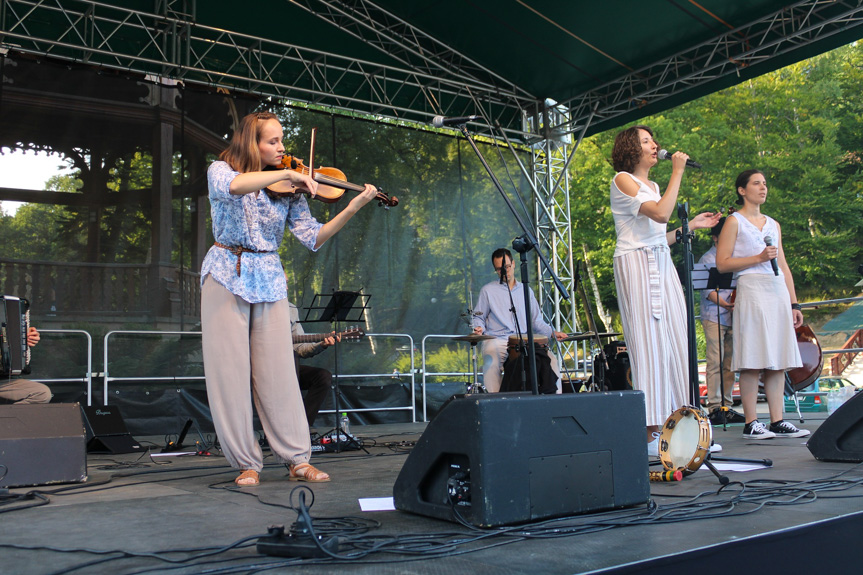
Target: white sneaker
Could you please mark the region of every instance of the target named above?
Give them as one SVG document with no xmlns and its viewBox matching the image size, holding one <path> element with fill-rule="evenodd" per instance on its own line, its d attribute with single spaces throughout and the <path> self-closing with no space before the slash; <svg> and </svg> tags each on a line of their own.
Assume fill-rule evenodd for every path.
<svg viewBox="0 0 863 575">
<path fill-rule="evenodd" d="M 659 457 L 659 448 L 660 432 L 653 432 L 652 437 L 654 439 L 647 444 L 647 451 L 648 457 Z"/>
<path fill-rule="evenodd" d="M 712 453 L 717 453 L 722 451 L 722 447 L 719 443 L 712 442 L 710 446 L 709 447 L 709 452 Z"/>
<path fill-rule="evenodd" d="M 774 438 L 776 434 L 766 428 L 764 424 L 757 420 L 754 421 L 744 426 L 743 437 L 747 439 L 752 439 L 761 440 Z"/>
</svg>

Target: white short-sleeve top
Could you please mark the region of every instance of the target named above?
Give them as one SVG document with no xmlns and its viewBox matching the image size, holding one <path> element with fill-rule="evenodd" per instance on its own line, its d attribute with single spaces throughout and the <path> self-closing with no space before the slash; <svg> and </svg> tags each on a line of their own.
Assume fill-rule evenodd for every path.
<svg viewBox="0 0 863 575">
<path fill-rule="evenodd" d="M 666 224 L 659 223 L 646 216 L 639 213 L 641 205 L 647 201 L 659 201 L 661 197 L 658 186 L 655 182 L 646 183 L 627 172 L 620 172 L 611 180 L 610 193 L 610 203 L 617 236 L 617 241 L 614 257 L 645 247 L 662 246 L 667 246 L 666 233 Z M 640 187 L 635 197 L 626 194 L 619 189 L 615 182 L 616 177 L 621 174 L 631 177 Z"/>
<path fill-rule="evenodd" d="M 760 230 L 738 211 L 731 215 L 738 220 L 738 231 L 731 258 L 740 258 L 753 256 L 762 253 L 767 245 L 765 239 L 770 237 L 772 246 L 778 245 L 779 232 L 776 221 L 765 215 L 766 221 L 764 226 Z M 766 261 L 735 272 L 734 277 L 753 273 L 774 275 L 770 261 Z M 784 275 L 780 267 L 778 275 Z"/>
</svg>

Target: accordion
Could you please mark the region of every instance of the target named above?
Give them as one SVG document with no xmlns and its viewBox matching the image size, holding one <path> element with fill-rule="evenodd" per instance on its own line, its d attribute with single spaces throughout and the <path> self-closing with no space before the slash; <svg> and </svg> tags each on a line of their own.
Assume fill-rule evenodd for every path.
<svg viewBox="0 0 863 575">
<path fill-rule="evenodd" d="M 30 373 L 30 351 L 27 341 L 27 333 L 30 327 L 29 318 L 29 302 L 25 299 L 18 298 L 13 296 L 0 296 L 0 353 L 2 357 L 0 363 L 0 376 L 7 377 Z"/>
</svg>

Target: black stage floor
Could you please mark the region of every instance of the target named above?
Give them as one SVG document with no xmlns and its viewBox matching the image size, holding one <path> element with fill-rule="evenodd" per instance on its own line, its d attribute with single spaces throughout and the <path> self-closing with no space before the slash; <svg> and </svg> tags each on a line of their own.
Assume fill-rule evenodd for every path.
<svg viewBox="0 0 863 575">
<path fill-rule="evenodd" d="M 863 466 L 815 461 L 800 439 L 761 441 L 743 440 L 740 425 L 714 431 L 725 456 L 773 460 L 773 468 L 728 474 L 733 482 L 722 491 L 716 477 L 704 467 L 679 483 L 650 483 L 654 508 L 644 505 L 622 511 L 585 515 L 545 525 L 484 531 L 399 511 L 361 512 L 359 499 L 391 497 L 393 485 L 412 442 L 422 434 L 426 424 L 390 424 L 355 428 L 369 450 L 314 455 L 312 462 L 333 476 L 331 483 L 312 484 L 306 498 L 314 501 L 309 511 L 316 529 L 354 539 L 352 546 L 342 545 L 341 555 L 382 548 L 359 559 L 297 560 L 258 554 L 253 543 L 273 524 L 291 525 L 297 518 L 298 484 L 287 480 L 285 467 L 268 462 L 259 487 L 238 489 L 231 483 L 236 475 L 220 456 L 193 456 L 152 459 L 135 455 L 89 455 L 87 483 L 11 490 L 10 494 L 32 494 L 18 501 L 0 500 L 0 572 L 7 574 L 90 573 L 389 573 L 657 573 L 684 566 L 704 574 L 734 571 L 793 574 L 809 572 L 860 573 L 863 527 Z M 811 414 L 803 426 L 815 431 L 825 414 Z M 224 552 L 219 549 L 243 540 L 252 541 Z M 144 443 L 150 439 L 162 446 L 163 438 L 136 438 Z"/>
</svg>

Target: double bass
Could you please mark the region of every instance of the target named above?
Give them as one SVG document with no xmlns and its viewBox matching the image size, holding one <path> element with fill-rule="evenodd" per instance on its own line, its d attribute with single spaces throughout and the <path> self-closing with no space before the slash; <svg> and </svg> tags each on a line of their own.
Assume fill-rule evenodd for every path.
<svg viewBox="0 0 863 575">
<path fill-rule="evenodd" d="M 805 324 L 795 329 L 798 346 L 803 364 L 803 366 L 786 372 L 786 384 L 795 392 L 801 391 L 816 381 L 820 375 L 823 367 L 823 356 L 820 343 L 809 325 Z"/>
</svg>

